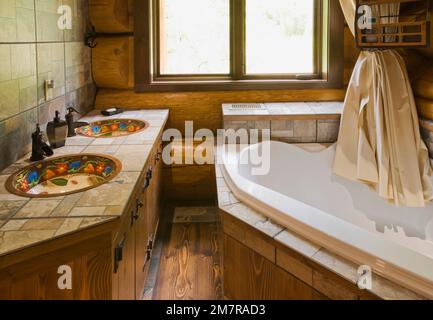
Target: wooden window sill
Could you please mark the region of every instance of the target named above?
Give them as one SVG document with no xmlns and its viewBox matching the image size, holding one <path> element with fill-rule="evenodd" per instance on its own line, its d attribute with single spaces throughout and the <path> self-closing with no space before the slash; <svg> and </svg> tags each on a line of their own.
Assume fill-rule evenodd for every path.
<svg viewBox="0 0 433 320">
<path fill-rule="evenodd" d="M 155 81 L 148 84 L 138 84 L 134 87 L 136 92 L 170 92 L 193 91 L 230 91 L 253 90 L 281 90 L 324 89 L 339 89 L 343 87 L 343 84 L 337 81 L 317 80 L 297 80 L 294 79 L 290 80 L 231 80 L 209 81 Z"/>
</svg>

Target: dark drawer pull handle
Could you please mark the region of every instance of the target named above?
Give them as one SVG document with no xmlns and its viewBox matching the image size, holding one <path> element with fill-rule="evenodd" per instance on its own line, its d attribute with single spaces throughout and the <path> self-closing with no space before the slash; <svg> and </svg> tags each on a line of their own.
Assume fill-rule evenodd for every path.
<svg viewBox="0 0 433 320">
<path fill-rule="evenodd" d="M 117 273 L 119 266 L 120 263 L 123 259 L 123 250 L 125 246 L 126 240 L 126 235 L 124 235 L 124 236 L 117 246 L 114 251 L 114 273 Z"/>
<path fill-rule="evenodd" d="M 148 262 L 151 260 L 153 248 L 153 242 L 151 239 L 147 244 L 146 255 L 145 257 L 143 266 L 142 271 L 144 272 Z"/>
<path fill-rule="evenodd" d="M 155 164 L 157 164 L 157 162 L 161 160 L 162 152 L 163 151 L 158 150 L 158 152 L 156 153 L 154 157 L 155 161 Z"/>
<path fill-rule="evenodd" d="M 153 176 L 153 169 L 151 168 L 147 171 L 146 176 L 147 177 L 151 180 Z"/>
<path fill-rule="evenodd" d="M 149 250 L 153 250 L 153 240 L 149 240 L 147 248 Z"/>
<path fill-rule="evenodd" d="M 143 187 L 143 191 L 147 189 L 150 185 L 150 183 L 152 178 L 153 172 L 152 174 L 152 169 L 149 169 L 146 174 L 145 182 L 144 183 Z"/>
<path fill-rule="evenodd" d="M 140 215 L 140 209 L 145 205 L 141 201 L 137 199 L 136 202 L 136 207 L 134 211 L 132 211 L 132 222 L 133 222 L 139 219 Z"/>
</svg>

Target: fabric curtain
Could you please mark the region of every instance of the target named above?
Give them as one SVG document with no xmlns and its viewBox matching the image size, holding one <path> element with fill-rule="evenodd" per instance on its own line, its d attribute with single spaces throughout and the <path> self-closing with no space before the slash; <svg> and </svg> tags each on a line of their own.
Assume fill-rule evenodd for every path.
<svg viewBox="0 0 433 320">
<path fill-rule="evenodd" d="M 417 111 L 413 94 L 404 62 L 401 56 L 394 50 L 361 51 L 348 87 L 342 117 L 341 124 L 334 165 L 334 174 L 353 180 L 363 182 L 375 190 L 382 197 L 399 206 L 422 207 L 429 201 L 433 200 L 433 185 L 432 172 L 427 148 L 421 138 L 420 133 Z M 355 0 L 340 0 L 344 13 L 353 33 L 355 25 Z M 399 7 L 392 4 L 386 4 L 373 7 L 373 14 L 383 16 L 398 15 Z M 384 22 L 398 21 L 394 18 L 382 18 Z M 394 41 L 393 37 L 388 37 L 385 41 Z"/>
</svg>

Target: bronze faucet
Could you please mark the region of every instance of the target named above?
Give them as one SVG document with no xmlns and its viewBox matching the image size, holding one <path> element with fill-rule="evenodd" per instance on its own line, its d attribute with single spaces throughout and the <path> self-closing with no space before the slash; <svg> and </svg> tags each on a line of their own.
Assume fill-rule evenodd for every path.
<svg viewBox="0 0 433 320">
<path fill-rule="evenodd" d="M 38 125 L 37 123 L 36 130 L 32 135 L 32 154 L 30 160 L 33 161 L 39 161 L 43 160 L 46 156 L 52 156 L 54 153 L 52 149 L 44 140 L 42 132 L 40 129 L 39 123 Z"/>
<path fill-rule="evenodd" d="M 67 137 L 72 137 L 76 136 L 75 129 L 83 126 L 90 125 L 86 122 L 74 121 L 74 116 L 73 114 L 74 112 L 79 114 L 79 113 L 74 107 L 68 106 L 67 109 L 68 112 L 66 116 L 66 120 L 68 128 L 68 132 Z"/>
</svg>

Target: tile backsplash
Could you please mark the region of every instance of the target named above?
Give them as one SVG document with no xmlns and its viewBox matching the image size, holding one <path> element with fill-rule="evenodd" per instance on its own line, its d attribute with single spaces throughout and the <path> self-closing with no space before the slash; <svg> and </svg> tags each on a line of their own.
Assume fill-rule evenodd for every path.
<svg viewBox="0 0 433 320">
<path fill-rule="evenodd" d="M 92 110 L 96 92 L 91 73 L 91 50 L 84 45 L 84 35 L 88 17 L 87 6 L 87 0 L 0 0 L 0 151 L 0 169 L 4 168 L 31 150 L 31 134 L 39 122 L 44 132 L 46 124 L 54 117 L 55 110 L 59 110 L 64 118 L 67 105 L 71 104 L 82 113 Z M 68 6 L 72 9 L 72 29 L 61 30 L 58 26 L 58 22 L 61 16 L 57 11 L 61 5 Z M 54 80 L 54 88 L 49 89 L 45 95 L 45 80 Z"/>
</svg>

